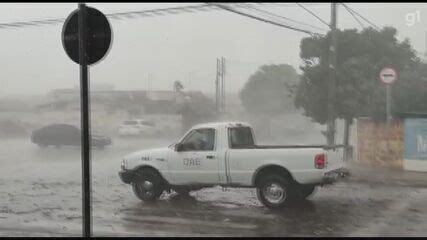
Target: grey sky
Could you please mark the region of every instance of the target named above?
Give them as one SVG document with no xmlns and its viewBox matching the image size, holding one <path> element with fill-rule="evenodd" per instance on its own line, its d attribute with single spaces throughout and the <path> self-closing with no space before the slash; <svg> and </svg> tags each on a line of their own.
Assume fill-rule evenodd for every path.
<svg viewBox="0 0 427 240">
<path fill-rule="evenodd" d="M 114 33 L 114 41 L 111 51 L 104 61 L 90 68 L 92 84 L 103 83 L 115 84 L 116 89 L 142 89 L 171 90 L 174 80 L 181 80 L 187 89 L 214 93 L 216 58 L 223 56 L 227 59 L 226 89 L 230 93 L 238 92 L 251 74 L 262 64 L 275 63 L 288 63 L 296 68 L 300 65 L 299 54 L 300 39 L 308 35 L 261 22 L 218 9 L 217 11 L 186 13 L 181 14 L 118 20 L 110 19 Z M 0 29 L 2 38 L 2 48 L 0 62 L 3 67 L 0 73 L 0 95 L 9 94 L 43 94 L 53 88 L 66 88 L 78 85 L 78 66 L 68 59 L 62 47 L 60 39 L 62 24 L 50 26 L 29 27 L 13 29 Z M 348 3 L 348 5 L 379 26 L 391 25 L 398 29 L 400 39 L 409 38 L 414 47 L 422 53 L 425 48 L 425 35 L 427 20 L 427 4 L 419 3 Z M 77 8 L 77 4 L 69 3 L 1 3 L 0 8 L 0 22 L 23 21 L 66 17 L 72 11 Z M 323 28 L 327 27 L 296 5 L 289 2 L 277 5 L 256 6 L 262 9 Z M 182 3 L 88 3 L 92 6 L 106 13 L 187 5 Z M 360 28 L 359 25 L 343 7 L 338 8 L 338 28 Z M 330 4 L 326 3 L 304 4 L 329 23 L 330 17 Z M 420 21 L 408 27 L 405 15 L 419 11 Z"/>
</svg>

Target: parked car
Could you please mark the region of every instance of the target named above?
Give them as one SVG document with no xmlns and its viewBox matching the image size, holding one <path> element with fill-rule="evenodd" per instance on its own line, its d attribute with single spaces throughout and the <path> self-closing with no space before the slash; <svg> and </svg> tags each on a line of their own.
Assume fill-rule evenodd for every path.
<svg viewBox="0 0 427 240">
<path fill-rule="evenodd" d="M 61 146 L 81 146 L 81 130 L 76 127 L 72 125 L 64 124 L 53 124 L 41 128 L 32 132 L 31 137 L 31 141 L 36 144 L 43 148 L 51 145 L 52 146 L 60 147 Z M 96 135 L 92 134 L 91 139 L 91 145 L 98 148 L 103 148 L 108 145 L 112 144 L 111 138 L 104 136 Z"/>
<path fill-rule="evenodd" d="M 128 155 L 123 158 L 119 176 L 123 182 L 131 185 L 136 196 L 143 201 L 155 201 L 165 191 L 173 190 L 182 195 L 202 188 L 215 186 L 256 188 L 258 197 L 261 203 L 272 209 L 281 208 L 296 199 L 303 199 L 313 194 L 317 186 L 333 183 L 340 177 L 346 176 L 348 172 L 344 164 L 342 144 L 333 146 L 319 145 L 261 146 L 256 144 L 252 128 L 247 123 L 226 122 L 224 123 L 210 123 L 196 125 L 190 130 L 175 144 L 163 148 L 139 151 Z"/>
<path fill-rule="evenodd" d="M 118 131 L 120 136 L 128 136 L 147 135 L 154 135 L 158 133 L 156 126 L 153 122 L 145 120 L 137 119 L 133 119 L 135 120 L 129 120 L 123 121 L 123 122 L 119 127 Z"/>
</svg>

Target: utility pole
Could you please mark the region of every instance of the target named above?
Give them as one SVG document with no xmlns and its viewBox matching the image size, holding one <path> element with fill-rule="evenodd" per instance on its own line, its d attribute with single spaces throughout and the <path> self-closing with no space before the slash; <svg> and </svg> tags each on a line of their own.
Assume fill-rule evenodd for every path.
<svg viewBox="0 0 427 240">
<path fill-rule="evenodd" d="M 337 9 L 337 5 L 334 1 L 331 5 L 331 21 L 330 26 L 331 32 L 330 36 L 329 59 L 329 70 L 328 93 L 328 113 L 327 136 L 327 145 L 335 145 L 335 115 L 333 103 L 334 101 L 335 95 L 336 59 L 336 54 L 337 44 L 336 39 L 337 13 L 336 15 Z"/>
<path fill-rule="evenodd" d="M 215 96 L 216 102 L 216 107 L 218 111 L 222 113 L 224 111 L 225 107 L 225 59 L 226 58 L 222 57 L 221 58 L 217 58 L 216 79 L 216 98 Z"/>
<path fill-rule="evenodd" d="M 222 79 L 221 88 L 221 96 L 222 94 L 221 101 L 221 108 L 223 112 L 225 109 L 225 76 L 226 67 L 225 58 L 223 57 L 221 57 L 221 81 Z"/>
<path fill-rule="evenodd" d="M 220 101 L 219 103 L 220 95 L 220 62 L 218 58 L 216 60 L 216 83 L 215 81 L 216 87 L 216 94 L 215 98 L 216 108 L 219 113 L 220 109 Z"/>
</svg>

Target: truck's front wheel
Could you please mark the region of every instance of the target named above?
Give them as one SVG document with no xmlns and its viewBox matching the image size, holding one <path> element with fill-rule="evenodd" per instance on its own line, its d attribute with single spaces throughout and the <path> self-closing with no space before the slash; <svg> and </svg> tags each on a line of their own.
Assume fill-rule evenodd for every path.
<svg viewBox="0 0 427 240">
<path fill-rule="evenodd" d="M 291 200 L 293 196 L 292 187 L 289 180 L 282 176 L 278 175 L 271 175 L 267 176 L 260 180 L 257 186 L 257 194 L 258 198 L 262 204 L 271 209 L 278 209 L 288 205 Z"/>
<path fill-rule="evenodd" d="M 134 192 L 137 197 L 143 201 L 148 202 L 152 202 L 157 200 L 164 191 L 164 183 L 162 177 L 156 172 L 150 169 L 146 169 L 137 172 L 135 179 L 132 183 L 132 187 Z"/>
</svg>

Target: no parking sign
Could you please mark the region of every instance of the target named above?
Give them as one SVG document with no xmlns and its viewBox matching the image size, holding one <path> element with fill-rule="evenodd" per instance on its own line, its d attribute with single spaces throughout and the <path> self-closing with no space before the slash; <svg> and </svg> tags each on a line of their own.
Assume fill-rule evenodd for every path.
<svg viewBox="0 0 427 240">
<path fill-rule="evenodd" d="M 390 84 L 394 82 L 397 78 L 397 73 L 394 68 L 390 67 L 386 67 L 382 69 L 380 73 L 380 78 L 382 82 L 386 84 Z"/>
</svg>

